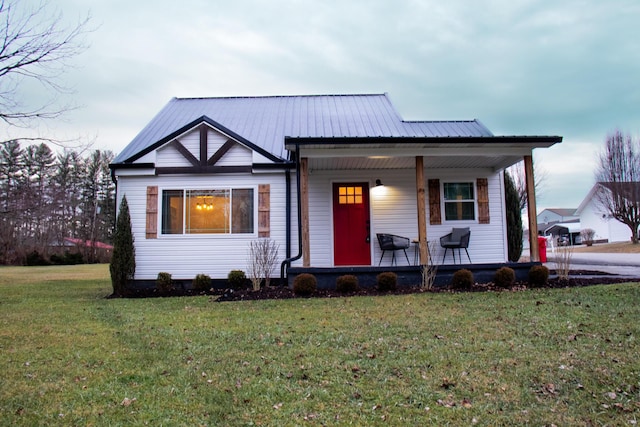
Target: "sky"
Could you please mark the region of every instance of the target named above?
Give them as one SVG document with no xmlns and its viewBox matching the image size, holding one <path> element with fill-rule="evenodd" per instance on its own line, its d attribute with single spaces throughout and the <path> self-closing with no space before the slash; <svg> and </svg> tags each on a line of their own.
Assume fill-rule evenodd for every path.
<svg viewBox="0 0 640 427">
<path fill-rule="evenodd" d="M 535 171 L 543 178 L 537 198 L 538 211 L 547 208 L 577 208 L 593 184 L 596 159 L 607 135 L 618 129 L 640 137 L 640 3 L 636 0 L 517 0 L 360 0 L 235 0 L 226 2 L 210 0 L 57 0 L 48 5 L 62 14 L 61 24 L 72 26 L 89 13 L 93 30 L 84 37 L 87 47 L 60 78 L 74 91 L 61 97 L 77 107 L 38 131 L 62 138 L 79 138 L 93 143 L 92 148 L 120 152 L 172 97 L 388 93 L 401 116 L 407 120 L 449 120 L 478 119 L 496 135 L 561 135 L 565 140 L 552 148 L 534 150 Z M 24 93 L 25 104 L 43 95 L 33 89 Z M 21 6 L 37 0 L 23 0 Z"/>
</svg>

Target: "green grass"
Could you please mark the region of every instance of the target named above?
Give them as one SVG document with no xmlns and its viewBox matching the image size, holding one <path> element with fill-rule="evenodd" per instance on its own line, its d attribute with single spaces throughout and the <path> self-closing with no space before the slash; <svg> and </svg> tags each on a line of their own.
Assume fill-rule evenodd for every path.
<svg viewBox="0 0 640 427">
<path fill-rule="evenodd" d="M 582 288 L 492 293 L 429 293 L 401 296 L 216 303 L 206 297 L 111 300 L 107 266 L 25 268 L 0 268 L 0 425 L 273 425 L 633 425 L 640 417 L 640 283 Z"/>
</svg>

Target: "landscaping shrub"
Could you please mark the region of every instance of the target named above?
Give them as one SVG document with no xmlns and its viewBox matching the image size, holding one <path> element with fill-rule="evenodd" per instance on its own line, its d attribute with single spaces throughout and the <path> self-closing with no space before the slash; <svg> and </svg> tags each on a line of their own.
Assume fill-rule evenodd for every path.
<svg viewBox="0 0 640 427">
<path fill-rule="evenodd" d="M 231 270 L 228 275 L 228 281 L 231 288 L 236 289 L 241 289 L 245 287 L 246 281 L 246 276 L 243 270 Z"/>
<path fill-rule="evenodd" d="M 546 266 L 542 265 L 535 265 L 529 270 L 528 277 L 528 282 L 531 287 L 540 287 L 545 286 L 548 282 L 549 274 L 549 270 Z"/>
<path fill-rule="evenodd" d="M 451 286 L 456 289 L 468 289 L 472 287 L 474 283 L 474 279 L 473 274 L 470 270 L 466 269 L 462 269 L 457 271 L 453 274 L 451 282 Z"/>
<path fill-rule="evenodd" d="M 113 238 L 113 250 L 110 265 L 110 273 L 113 289 L 113 294 L 119 296 L 123 296 L 126 292 L 127 283 L 134 277 L 136 267 L 135 260 L 135 249 L 130 216 L 127 199 L 124 195 L 120 205 L 119 212 L 116 219 L 116 225 Z"/>
<path fill-rule="evenodd" d="M 194 290 L 200 291 L 204 291 L 208 290 L 211 286 L 211 277 L 205 274 L 199 274 L 193 279 L 192 284 L 192 286 Z"/>
<path fill-rule="evenodd" d="M 26 255 L 26 265 L 29 266 L 43 266 L 50 265 L 50 262 L 45 259 L 42 254 L 41 254 L 35 250 Z"/>
<path fill-rule="evenodd" d="M 156 289 L 161 292 L 167 292 L 171 291 L 172 287 L 172 276 L 170 273 L 166 272 L 161 272 L 157 274 L 156 285 Z"/>
<path fill-rule="evenodd" d="M 388 291 L 392 291 L 396 290 L 397 286 L 397 275 L 392 272 L 384 272 L 377 275 L 376 280 L 377 285 L 377 289 L 384 292 Z"/>
<path fill-rule="evenodd" d="M 503 288 L 509 288 L 515 284 L 515 273 L 513 269 L 505 266 L 497 270 L 494 276 L 494 282 L 496 286 Z"/>
<path fill-rule="evenodd" d="M 357 277 L 353 275 L 342 275 L 337 278 L 336 283 L 336 291 L 343 293 L 354 292 L 358 290 L 359 286 Z"/>
<path fill-rule="evenodd" d="M 84 259 L 82 254 L 78 252 L 71 253 L 67 251 L 65 251 L 64 255 L 53 254 L 50 258 L 52 264 L 59 265 L 71 265 L 84 264 Z"/>
<path fill-rule="evenodd" d="M 300 296 L 306 296 L 314 294 L 317 290 L 317 281 L 314 275 L 307 273 L 303 273 L 298 275 L 294 278 L 293 287 L 294 294 Z"/>
</svg>

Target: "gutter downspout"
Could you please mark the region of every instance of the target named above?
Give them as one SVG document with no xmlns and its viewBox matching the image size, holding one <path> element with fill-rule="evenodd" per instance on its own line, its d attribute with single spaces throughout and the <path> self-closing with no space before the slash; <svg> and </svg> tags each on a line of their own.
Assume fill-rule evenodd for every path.
<svg viewBox="0 0 640 427">
<path fill-rule="evenodd" d="M 285 259 L 281 264 L 280 284 L 285 283 L 286 267 L 291 265 L 291 262 L 301 259 L 303 254 L 302 251 L 301 210 L 300 199 L 301 199 L 300 170 L 300 159 L 299 144 L 296 144 L 295 158 L 296 170 L 296 185 L 297 207 L 298 233 L 298 253 L 296 256 Z M 290 185 L 287 188 L 287 203 L 288 207 L 287 212 L 287 246 L 290 246 L 291 229 L 290 216 L 291 194 L 289 189 Z"/>
</svg>

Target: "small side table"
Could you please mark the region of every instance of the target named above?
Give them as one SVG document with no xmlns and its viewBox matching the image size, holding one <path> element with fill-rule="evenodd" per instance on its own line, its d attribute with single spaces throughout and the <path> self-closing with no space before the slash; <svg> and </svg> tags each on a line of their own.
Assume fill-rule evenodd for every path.
<svg viewBox="0 0 640 427">
<path fill-rule="evenodd" d="M 419 261 L 420 243 L 418 238 L 413 238 L 411 242 L 414 246 L 414 265 L 419 265 Z M 427 242 L 427 248 L 429 259 L 431 260 L 430 246 L 428 240 Z"/>
</svg>

